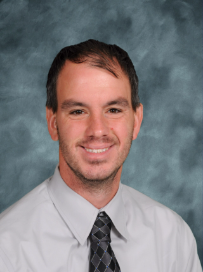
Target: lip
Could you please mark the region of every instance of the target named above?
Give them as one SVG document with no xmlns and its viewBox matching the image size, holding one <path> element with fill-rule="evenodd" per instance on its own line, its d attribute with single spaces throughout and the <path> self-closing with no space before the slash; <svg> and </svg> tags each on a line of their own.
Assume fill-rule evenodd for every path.
<svg viewBox="0 0 203 272">
<path fill-rule="evenodd" d="M 86 145 L 81 147 L 84 147 L 82 148 L 89 149 L 104 149 L 108 148 L 108 149 L 113 145 L 103 145 L 97 146 L 99 145 L 96 146 Z"/>
<path fill-rule="evenodd" d="M 113 145 L 109 146 L 105 146 L 99 147 L 98 146 L 93 148 L 91 145 L 91 147 L 87 146 L 89 147 L 85 146 L 86 147 L 82 146 L 81 146 L 83 154 L 87 157 L 93 159 L 104 158 L 108 155 L 111 150 L 113 146 Z M 85 149 L 91 149 L 95 150 L 95 149 L 97 150 L 106 149 L 107 147 L 108 149 L 102 152 L 90 152 L 87 150 Z"/>
<path fill-rule="evenodd" d="M 108 150 L 110 148 L 98 149 L 89 149 L 85 148 L 86 151 L 92 153 L 102 153 Z"/>
</svg>

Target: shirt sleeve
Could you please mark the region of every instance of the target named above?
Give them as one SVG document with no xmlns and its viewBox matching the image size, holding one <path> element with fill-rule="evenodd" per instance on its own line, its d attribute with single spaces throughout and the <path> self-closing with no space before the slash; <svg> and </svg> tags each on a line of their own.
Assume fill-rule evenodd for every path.
<svg viewBox="0 0 203 272">
<path fill-rule="evenodd" d="M 196 244 L 195 239 L 191 248 L 190 257 L 189 255 L 188 262 L 186 267 L 186 271 L 184 272 L 202 272 L 202 270 L 199 258 L 198 259 L 197 248 Z"/>
<path fill-rule="evenodd" d="M 14 272 L 13 266 L 11 264 L 9 260 L 5 254 L 0 247 L 0 272 Z"/>
<path fill-rule="evenodd" d="M 179 235 L 180 237 L 179 252 L 178 256 L 179 262 L 178 271 L 189 272 L 202 272 L 202 270 L 200 262 L 197 251 L 197 246 L 196 241 L 192 232 L 188 225 L 183 220 L 182 222 L 182 228 L 181 226 Z"/>
</svg>

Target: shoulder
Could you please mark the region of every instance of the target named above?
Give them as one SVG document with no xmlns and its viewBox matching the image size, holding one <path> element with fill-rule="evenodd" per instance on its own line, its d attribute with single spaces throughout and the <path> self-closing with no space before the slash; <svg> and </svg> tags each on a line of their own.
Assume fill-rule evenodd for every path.
<svg viewBox="0 0 203 272">
<path fill-rule="evenodd" d="M 177 216 L 179 217 L 176 213 L 167 207 L 160 203 L 147 196 L 140 192 L 126 185 L 123 185 L 122 183 L 122 194 L 124 205 L 126 206 L 130 209 L 134 209 L 143 213 L 149 213 L 151 214 L 153 210 L 156 213 L 168 213 L 176 217 Z"/>
<path fill-rule="evenodd" d="M 148 249 L 145 251 L 157 252 L 157 254 L 167 269 L 173 264 L 173 268 L 177 271 L 199 271 L 201 270 L 197 252 L 197 247 L 195 239 L 188 225 L 178 214 L 167 207 L 145 195 L 125 185 L 122 185 L 122 194 L 126 217 L 127 228 L 132 240 L 142 244 L 142 249 Z"/>
<path fill-rule="evenodd" d="M 45 207 L 50 201 L 50 200 L 47 189 L 47 185 L 49 181 L 49 179 L 47 179 L 23 197 L 0 214 L 0 236 L 3 232 L 7 232 L 9 228 L 10 229 L 21 225 L 31 220 L 35 215 L 41 211 L 42 211 L 41 207 L 43 206 Z"/>
<path fill-rule="evenodd" d="M 171 210 L 162 204 L 156 201 L 149 197 L 138 191 L 133 188 L 126 185 L 122 184 L 122 192 L 123 200 L 125 205 L 132 205 L 144 211 L 150 209 L 159 208 L 164 210 L 168 210 L 173 211 Z"/>
<path fill-rule="evenodd" d="M 135 222 L 130 226 L 139 226 L 144 229 L 150 229 L 154 233 L 160 236 L 165 239 L 170 239 L 171 236 L 175 237 L 179 240 L 183 239 L 185 243 L 192 244 L 194 239 L 193 235 L 189 227 L 185 221 L 175 212 L 169 208 L 158 202 L 145 195 L 130 187 L 122 184 L 122 194 L 127 218 L 130 218 L 131 222 Z"/>
</svg>

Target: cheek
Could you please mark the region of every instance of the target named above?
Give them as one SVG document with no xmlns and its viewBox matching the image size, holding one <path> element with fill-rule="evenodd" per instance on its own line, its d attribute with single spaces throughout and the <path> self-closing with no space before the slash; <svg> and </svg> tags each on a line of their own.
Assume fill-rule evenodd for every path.
<svg viewBox="0 0 203 272">
<path fill-rule="evenodd" d="M 127 122 L 120 122 L 113 124 L 115 125 L 110 127 L 110 128 L 112 132 L 118 139 L 120 143 L 122 143 L 126 142 L 129 138 L 130 136 L 131 138 L 133 127 L 131 126 L 129 126 L 129 122 L 125 121 Z"/>
<path fill-rule="evenodd" d="M 65 122 L 61 122 L 59 128 L 59 132 L 61 137 L 63 137 L 63 139 L 67 141 L 74 142 L 78 140 L 84 132 L 84 127 L 82 123 L 78 122 L 75 122 L 67 121 Z"/>
</svg>

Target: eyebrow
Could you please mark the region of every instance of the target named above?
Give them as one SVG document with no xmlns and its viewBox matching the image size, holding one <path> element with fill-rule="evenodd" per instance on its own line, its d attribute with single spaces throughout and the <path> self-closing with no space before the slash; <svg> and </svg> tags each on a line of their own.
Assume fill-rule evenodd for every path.
<svg viewBox="0 0 203 272">
<path fill-rule="evenodd" d="M 130 106 L 128 100 L 124 98 L 121 97 L 115 100 L 110 101 L 106 103 L 106 106 L 118 105 L 124 107 L 129 108 Z"/>
<path fill-rule="evenodd" d="M 70 99 L 68 100 L 66 100 L 62 102 L 61 107 L 62 110 L 66 110 L 72 107 L 78 106 L 81 107 L 88 107 L 88 104 L 81 102 Z M 104 106 L 110 106 L 117 105 L 128 108 L 130 107 L 128 100 L 124 98 L 120 97 L 120 98 L 107 102 Z"/>
<path fill-rule="evenodd" d="M 72 107 L 78 106 L 83 107 L 87 107 L 88 105 L 84 103 L 80 102 L 70 99 L 68 100 L 63 101 L 63 103 L 61 105 L 61 109 L 64 110 L 68 109 Z"/>
</svg>

